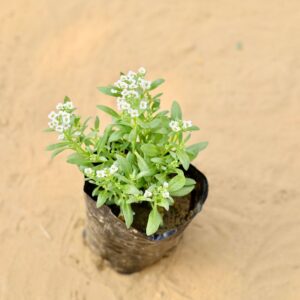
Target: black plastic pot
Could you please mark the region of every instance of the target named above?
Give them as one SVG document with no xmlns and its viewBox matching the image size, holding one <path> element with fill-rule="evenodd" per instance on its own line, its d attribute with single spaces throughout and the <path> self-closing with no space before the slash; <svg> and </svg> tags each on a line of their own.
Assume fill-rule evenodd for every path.
<svg viewBox="0 0 300 300">
<path fill-rule="evenodd" d="M 84 234 L 85 240 L 87 244 L 94 253 L 109 261 L 112 267 L 117 271 L 121 273 L 131 273 L 139 271 L 148 266 L 158 261 L 176 247 L 182 236 L 183 231 L 201 209 L 207 197 L 208 191 L 208 183 L 206 177 L 197 169 L 192 164 L 186 174 L 197 182 L 195 189 L 187 196 L 190 197 L 190 210 L 183 223 L 179 226 L 165 232 L 148 236 L 134 228 L 127 229 L 124 222 L 117 217 L 112 211 L 111 208 L 105 205 L 100 208 L 96 207 L 96 199 L 91 196 L 95 186 L 86 181 L 84 187 L 87 211 L 87 222 Z M 177 201 L 180 201 L 180 197 L 176 197 Z"/>
</svg>

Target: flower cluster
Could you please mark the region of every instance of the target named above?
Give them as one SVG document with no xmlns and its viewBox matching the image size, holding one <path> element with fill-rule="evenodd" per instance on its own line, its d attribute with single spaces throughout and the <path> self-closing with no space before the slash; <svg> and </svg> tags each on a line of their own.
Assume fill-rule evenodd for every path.
<svg viewBox="0 0 300 300">
<path fill-rule="evenodd" d="M 145 190 L 144 195 L 145 198 L 150 199 L 154 196 L 160 196 L 166 199 L 170 198 L 170 195 L 168 191 L 169 184 L 166 182 L 164 182 L 162 186 L 159 186 L 156 190 L 152 190 L 152 191 L 149 189 Z"/>
<path fill-rule="evenodd" d="M 170 120 L 169 127 L 175 132 L 176 132 L 180 131 L 184 129 L 186 129 L 193 126 L 192 123 L 193 122 L 189 120 L 187 121 L 176 121 L 172 120 L 171 122 Z"/>
<path fill-rule="evenodd" d="M 123 111 L 128 113 L 132 117 L 139 117 L 140 113 L 148 108 L 149 104 L 146 97 L 145 92 L 151 88 L 151 82 L 144 79 L 146 71 L 142 66 L 137 72 L 130 71 L 125 75 L 121 75 L 119 80 L 114 83 L 114 87 L 110 92 L 120 97 L 117 98 L 117 107 L 119 111 Z"/>
<path fill-rule="evenodd" d="M 108 176 L 111 175 L 115 174 L 118 170 L 118 167 L 115 162 L 111 167 L 102 169 L 101 170 L 97 170 L 95 171 L 91 168 L 85 168 L 84 171 L 85 175 L 89 177 L 97 176 L 95 177 L 98 178 L 103 178 Z"/>
<path fill-rule="evenodd" d="M 60 134 L 58 137 L 59 141 L 64 139 L 64 134 L 63 132 L 71 127 L 71 122 L 73 114 L 72 113 L 74 106 L 72 102 L 71 101 L 67 101 L 64 103 L 58 103 L 56 107 L 57 111 L 52 111 L 47 117 L 51 120 L 48 122 L 48 126 Z"/>
</svg>

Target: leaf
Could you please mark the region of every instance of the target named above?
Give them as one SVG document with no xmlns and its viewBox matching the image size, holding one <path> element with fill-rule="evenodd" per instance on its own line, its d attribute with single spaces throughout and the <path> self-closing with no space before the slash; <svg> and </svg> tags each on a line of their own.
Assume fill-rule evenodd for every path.
<svg viewBox="0 0 300 300">
<path fill-rule="evenodd" d="M 137 131 L 136 126 L 135 128 L 131 130 L 130 134 L 128 136 L 128 141 L 130 142 L 134 142 L 136 141 Z"/>
<path fill-rule="evenodd" d="M 197 131 L 201 129 L 197 126 L 194 125 L 185 129 L 187 131 Z"/>
<path fill-rule="evenodd" d="M 171 116 L 173 120 L 177 120 L 180 119 L 181 121 L 182 117 L 182 114 L 180 106 L 176 101 L 173 101 L 171 109 Z"/>
<path fill-rule="evenodd" d="M 111 108 L 107 106 L 101 105 L 97 105 L 97 108 L 110 115 L 113 117 L 118 119 L 119 117 L 120 119 L 120 116 L 116 111 Z"/>
<path fill-rule="evenodd" d="M 114 142 L 119 140 L 123 137 L 124 133 L 124 131 L 120 130 L 116 131 L 114 131 L 110 136 L 108 140 L 108 142 Z"/>
<path fill-rule="evenodd" d="M 97 131 L 99 129 L 100 121 L 98 116 L 96 116 L 94 126 L 94 127 Z"/>
<path fill-rule="evenodd" d="M 74 153 L 70 155 L 69 155 L 67 159 L 67 162 L 71 164 L 75 164 L 81 166 L 90 166 L 91 164 L 88 160 L 78 153 Z"/>
<path fill-rule="evenodd" d="M 125 185 L 124 187 L 124 191 L 126 194 L 137 195 L 139 194 L 139 190 L 135 187 L 137 186 L 131 185 Z"/>
<path fill-rule="evenodd" d="M 168 212 L 170 204 L 168 200 L 169 199 L 163 198 L 156 204 L 159 206 L 165 208 Z"/>
<path fill-rule="evenodd" d="M 190 178 L 186 178 L 185 186 L 195 185 L 196 183 L 196 181 L 194 179 Z"/>
<path fill-rule="evenodd" d="M 131 225 L 133 221 L 133 212 L 130 204 L 129 204 L 124 201 L 123 201 L 121 205 L 121 210 L 125 220 L 126 227 L 129 228 L 130 228 Z"/>
<path fill-rule="evenodd" d="M 98 154 L 100 152 L 107 142 L 107 141 L 112 129 L 112 125 L 108 125 L 105 129 L 102 137 L 100 138 L 99 139 L 96 146 Z"/>
<path fill-rule="evenodd" d="M 172 178 L 169 183 L 169 187 L 168 188 L 169 192 L 174 192 L 181 189 L 184 185 L 186 181 L 183 173 L 179 173 L 179 174 Z"/>
<path fill-rule="evenodd" d="M 136 152 L 135 151 L 136 158 L 137 156 L 137 161 L 140 171 L 147 171 L 147 173 L 150 169 L 148 165 L 144 159 Z"/>
<path fill-rule="evenodd" d="M 118 93 L 112 93 L 111 91 L 112 89 L 117 90 L 117 88 L 113 86 L 108 86 L 106 87 L 98 87 L 98 90 L 104 94 L 111 96 L 117 97 L 117 96 L 121 94 Z"/>
<path fill-rule="evenodd" d="M 201 142 L 190 146 L 186 148 L 186 151 L 189 156 L 191 161 L 197 157 L 198 153 L 207 147 L 208 143 L 209 142 Z"/>
<path fill-rule="evenodd" d="M 138 174 L 136 178 L 139 179 L 144 177 L 153 176 L 155 174 L 155 170 L 153 169 L 148 169 L 150 170 L 143 171 Z"/>
<path fill-rule="evenodd" d="M 70 143 L 66 141 L 67 142 L 62 142 L 54 144 L 52 144 L 48 146 L 47 146 L 46 150 L 49 151 L 55 150 L 66 146 Z"/>
<path fill-rule="evenodd" d="M 162 216 L 161 216 L 156 207 L 155 208 L 154 206 L 149 215 L 147 224 L 146 231 L 147 236 L 154 234 L 158 229 L 159 227 L 163 222 Z"/>
<path fill-rule="evenodd" d="M 182 150 L 178 150 L 176 153 L 184 169 L 184 170 L 188 170 L 190 162 L 189 157 L 186 153 L 186 152 Z"/>
<path fill-rule="evenodd" d="M 62 152 L 68 148 L 61 148 L 59 149 L 54 150 L 51 156 L 51 160 L 52 159 Z"/>
<path fill-rule="evenodd" d="M 117 161 L 122 171 L 127 175 L 129 175 L 130 174 L 132 169 L 130 164 L 128 160 L 125 158 L 117 154 L 116 155 Z"/>
<path fill-rule="evenodd" d="M 97 200 L 96 207 L 99 208 L 104 205 L 108 197 L 107 193 L 105 191 L 101 191 L 101 193 L 100 191 L 97 197 Z"/>
<path fill-rule="evenodd" d="M 150 91 L 156 88 L 163 83 L 164 83 L 165 80 L 163 79 L 158 79 L 154 81 L 151 83 L 151 85 L 149 91 Z"/>
<path fill-rule="evenodd" d="M 179 197 L 184 196 L 188 194 L 193 190 L 195 186 L 193 185 L 188 185 L 190 186 L 185 186 L 183 187 L 179 190 L 172 192 L 170 192 L 170 195 L 174 197 Z"/>
<path fill-rule="evenodd" d="M 152 157 L 158 155 L 159 153 L 158 147 L 152 144 L 143 144 L 141 147 L 141 149 L 146 156 L 148 156 Z"/>
</svg>

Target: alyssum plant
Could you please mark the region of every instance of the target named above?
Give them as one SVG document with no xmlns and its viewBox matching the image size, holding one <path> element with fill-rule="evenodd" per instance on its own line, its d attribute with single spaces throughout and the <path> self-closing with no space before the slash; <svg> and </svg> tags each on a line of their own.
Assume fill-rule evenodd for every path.
<svg viewBox="0 0 300 300">
<path fill-rule="evenodd" d="M 97 196 L 97 207 L 104 205 L 117 205 L 120 209 L 120 217 L 124 218 L 127 228 L 131 226 L 134 216 L 132 204 L 146 202 L 152 208 L 147 220 L 146 234 L 151 235 L 155 233 L 163 222 L 163 215 L 175 201 L 173 197 L 183 196 L 190 193 L 194 189 L 195 179 L 185 177 L 184 170 L 188 170 L 191 161 L 207 146 L 207 142 L 201 142 L 190 146 L 186 146 L 192 131 L 200 129 L 189 121 L 183 120 L 179 104 L 174 101 L 170 111 L 159 111 L 161 94 L 151 95 L 151 91 L 163 83 L 163 78 L 151 82 L 145 79 L 146 69 L 140 68 L 137 72 L 129 71 L 126 75 L 121 73 L 120 79 L 112 85 L 98 88 L 102 93 L 116 98 L 118 112 L 111 108 L 103 105 L 98 105 L 97 108 L 112 116 L 112 122 L 100 133 L 100 119 L 96 117 L 92 127 L 88 129 L 89 119 L 82 121 L 81 117 L 75 113 L 75 107 L 68 97 L 56 106 L 57 111 L 52 111 L 49 115 L 48 131 L 58 133 L 58 143 L 48 146 L 47 150 L 53 151 L 52 158 L 65 150 L 70 150 L 74 152 L 66 159 L 69 163 L 77 165 L 87 181 L 94 185 L 93 196 Z"/>
</svg>

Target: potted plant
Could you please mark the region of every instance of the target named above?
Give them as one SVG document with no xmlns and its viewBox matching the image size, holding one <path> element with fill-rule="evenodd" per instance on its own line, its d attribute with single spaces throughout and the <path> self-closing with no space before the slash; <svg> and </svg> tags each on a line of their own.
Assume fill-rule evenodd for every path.
<svg viewBox="0 0 300 300">
<path fill-rule="evenodd" d="M 100 130 L 100 119 L 96 117 L 92 126 L 88 129 L 89 118 L 83 121 L 80 116 L 76 114 L 74 105 L 67 96 L 49 115 L 48 131 L 58 133 L 58 143 L 48 146 L 47 150 L 53 151 L 52 158 L 65 150 L 73 150 L 66 162 L 77 165 L 85 180 L 84 188 L 87 210 L 87 223 L 84 236 L 87 243 L 93 251 L 109 261 L 114 269 L 123 273 L 131 273 L 140 270 L 165 256 L 175 247 L 182 236 L 183 231 L 192 219 L 200 210 L 207 196 L 208 186 L 205 176 L 189 163 L 207 146 L 207 142 L 186 146 L 192 131 L 200 129 L 189 121 L 183 120 L 180 105 L 174 101 L 170 111 L 159 111 L 161 94 L 151 95 L 151 91 L 163 83 L 163 78 L 151 82 L 145 79 L 146 70 L 142 67 L 136 72 L 130 71 L 126 74 L 121 73 L 120 79 L 112 85 L 98 88 L 102 93 L 116 98 L 117 111 L 102 104 L 96 107 L 112 117 L 112 122 L 104 130 Z"/>
</svg>

